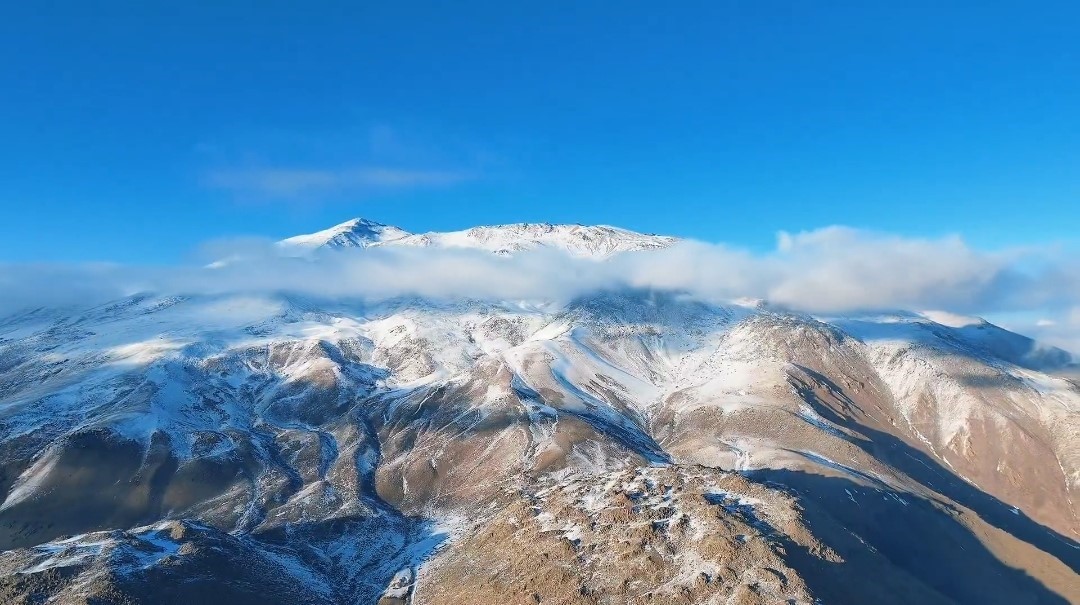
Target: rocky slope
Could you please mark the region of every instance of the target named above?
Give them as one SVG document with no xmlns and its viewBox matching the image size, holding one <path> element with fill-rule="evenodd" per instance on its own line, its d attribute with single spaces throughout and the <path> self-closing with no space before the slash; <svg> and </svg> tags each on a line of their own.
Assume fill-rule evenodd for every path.
<svg viewBox="0 0 1080 605">
<path fill-rule="evenodd" d="M 710 305 L 670 293 L 599 292 L 567 303 L 399 299 L 363 303 L 288 296 L 139 295 L 91 309 L 35 309 L 0 319 L 0 594 L 12 603 L 429 603 L 1080 603 L 1080 393 L 1070 355 L 985 323 L 911 312 L 823 318 L 741 304 Z M 515 225 L 420 236 L 358 219 L 317 234 L 282 241 L 285 249 L 391 246 L 473 247 L 499 254 L 550 246 L 593 259 L 673 245 L 673 239 L 602 227 Z"/>
</svg>

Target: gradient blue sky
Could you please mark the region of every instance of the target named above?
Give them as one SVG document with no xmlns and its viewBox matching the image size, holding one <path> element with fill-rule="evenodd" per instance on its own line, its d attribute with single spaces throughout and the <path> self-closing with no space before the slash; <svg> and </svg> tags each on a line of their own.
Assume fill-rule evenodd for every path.
<svg viewBox="0 0 1080 605">
<path fill-rule="evenodd" d="M 763 249 L 773 247 L 777 230 L 800 231 L 837 223 L 919 237 L 958 233 L 982 248 L 1077 241 L 1080 212 L 1080 3 L 958 2 L 383 2 L 283 2 L 99 3 L 46 1 L 7 5 L 0 27 L 0 209 L 0 260 L 175 262 L 204 240 L 239 235 L 287 237 L 360 215 L 415 231 L 455 229 L 483 223 L 530 221 L 605 223 Z"/>
</svg>

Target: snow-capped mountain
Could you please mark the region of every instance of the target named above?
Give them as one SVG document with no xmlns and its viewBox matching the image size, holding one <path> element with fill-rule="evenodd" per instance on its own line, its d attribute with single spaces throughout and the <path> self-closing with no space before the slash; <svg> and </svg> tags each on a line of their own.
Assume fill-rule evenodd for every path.
<svg viewBox="0 0 1080 605">
<path fill-rule="evenodd" d="M 286 248 L 311 249 L 323 247 L 330 248 L 366 247 L 392 241 L 399 240 L 411 234 L 399 228 L 378 223 L 361 218 L 356 218 L 315 233 L 291 237 L 279 242 L 279 246 Z"/>
<path fill-rule="evenodd" d="M 1080 385 L 1068 377 L 1072 356 L 985 322 L 912 312 L 820 318 L 759 305 L 706 303 L 674 293 L 629 291 L 596 293 L 567 302 L 394 299 L 368 302 L 315 300 L 291 295 L 141 295 L 78 311 L 36 308 L 0 320 L 0 594 L 6 602 L 104 603 L 1080 603 Z M 502 254 L 548 246 L 599 261 L 624 251 L 646 253 L 676 240 L 608 227 L 512 225 L 419 235 L 361 219 L 280 243 L 294 249 L 384 246 L 469 247 Z"/>
<path fill-rule="evenodd" d="M 677 242 L 677 238 L 644 234 L 609 226 L 560 225 L 529 223 L 476 227 L 461 231 L 412 234 L 399 228 L 357 218 L 317 233 L 292 237 L 278 242 L 282 247 L 307 249 L 323 247 L 330 248 L 383 246 L 403 246 L 477 249 L 500 254 L 505 254 L 539 248 L 552 248 L 565 251 L 576 256 L 602 258 L 620 252 L 650 250 L 667 247 Z"/>
</svg>

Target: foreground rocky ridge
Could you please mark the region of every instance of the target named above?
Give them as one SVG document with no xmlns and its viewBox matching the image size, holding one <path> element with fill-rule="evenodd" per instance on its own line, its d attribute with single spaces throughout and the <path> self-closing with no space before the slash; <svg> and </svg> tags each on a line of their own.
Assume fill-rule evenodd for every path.
<svg viewBox="0 0 1080 605">
<path fill-rule="evenodd" d="M 1071 357 L 981 321 L 947 325 L 916 313 L 819 319 L 760 306 L 712 305 L 670 294 L 631 291 L 593 294 L 568 304 L 400 299 L 366 304 L 284 296 L 139 296 L 79 312 L 41 309 L 0 320 L 0 593 L 6 602 L 253 603 L 551 602 L 556 603 L 1063 603 L 1080 601 L 1080 433 L 1080 387 L 1069 377 Z M 579 241 L 578 253 L 603 255 L 672 243 L 589 228 L 514 226 L 425 239 L 427 245 L 475 245 L 499 253 Z M 395 228 L 358 222 L 301 239 L 303 245 L 356 246 L 413 237 Z"/>
</svg>

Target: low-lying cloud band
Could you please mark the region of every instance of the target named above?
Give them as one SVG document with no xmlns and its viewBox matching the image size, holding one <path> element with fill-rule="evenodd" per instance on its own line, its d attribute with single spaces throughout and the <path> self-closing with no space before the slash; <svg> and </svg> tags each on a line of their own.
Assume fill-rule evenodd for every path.
<svg viewBox="0 0 1080 605">
<path fill-rule="evenodd" d="M 466 249 L 386 247 L 325 251 L 310 257 L 292 258 L 268 241 L 259 246 L 246 245 L 212 268 L 200 266 L 146 267 L 111 265 L 75 266 L 0 265 L 0 287 L 5 293 L 0 313 L 33 306 L 81 305 L 145 291 L 169 294 L 291 293 L 305 296 L 373 300 L 410 296 L 444 299 L 480 299 L 564 301 L 596 291 L 628 288 L 678 291 L 714 303 L 750 297 L 795 310 L 824 314 L 887 309 L 940 309 L 973 314 L 1034 313 L 1044 320 L 1043 328 L 1068 326 L 1080 302 L 1080 261 L 1048 250 L 979 252 L 959 238 L 915 239 L 833 227 L 799 234 L 781 234 L 776 249 L 760 254 L 728 246 L 687 241 L 663 250 L 624 253 L 602 260 L 577 258 L 555 250 L 541 249 L 504 256 Z"/>
</svg>

